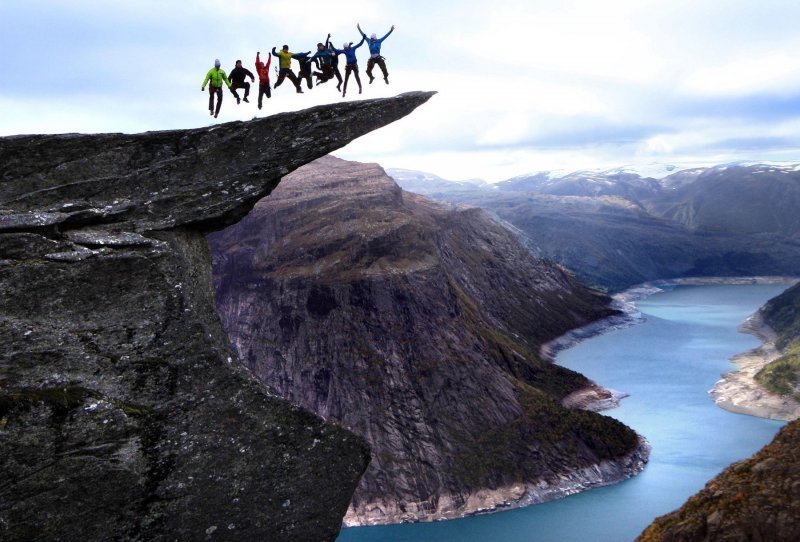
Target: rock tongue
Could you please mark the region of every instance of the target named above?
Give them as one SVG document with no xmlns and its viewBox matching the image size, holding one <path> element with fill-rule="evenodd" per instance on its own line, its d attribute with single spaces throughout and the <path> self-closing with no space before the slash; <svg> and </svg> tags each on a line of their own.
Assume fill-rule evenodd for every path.
<svg viewBox="0 0 800 542">
<path fill-rule="evenodd" d="M 81 201 L 98 211 L 115 209 L 123 200 L 130 204 L 121 216 L 103 216 L 123 229 L 145 230 L 164 229 L 188 225 L 207 231 L 218 229 L 241 219 L 258 200 L 270 193 L 283 176 L 302 165 L 342 147 L 354 139 L 405 116 L 432 96 L 434 92 L 410 92 L 393 97 L 319 106 L 301 112 L 279 114 L 246 122 L 233 122 L 200 129 L 153 132 L 131 135 L 124 134 L 31 136 L 18 136 L 0 139 L 0 216 L 9 210 L 31 213 L 69 213 L 59 206 L 65 202 Z M 101 220 L 88 215 L 85 221 L 92 223 Z"/>
<path fill-rule="evenodd" d="M 413 93 L 391 98 L 320 107 L 249 122 L 230 123 L 203 129 L 140 134 L 21 136 L 0 139 L 0 377 L 0 540 L 202 539 L 275 540 L 334 540 L 357 482 L 369 461 L 369 450 L 362 439 L 272 395 L 239 364 L 222 329 L 214 305 L 208 248 L 203 232 L 238 220 L 289 171 L 407 113 L 429 98 L 431 93 Z"/>
</svg>

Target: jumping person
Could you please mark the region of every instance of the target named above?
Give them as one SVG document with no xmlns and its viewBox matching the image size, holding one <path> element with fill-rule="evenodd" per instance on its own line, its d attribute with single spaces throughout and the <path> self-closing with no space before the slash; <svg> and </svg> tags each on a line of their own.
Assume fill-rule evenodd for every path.
<svg viewBox="0 0 800 542">
<path fill-rule="evenodd" d="M 271 99 L 271 91 L 269 81 L 269 68 L 271 64 L 271 56 L 267 55 L 268 59 L 266 65 L 260 60 L 260 52 L 257 52 L 255 64 L 257 72 L 259 76 L 258 107 L 258 109 L 262 109 L 262 100 L 264 95 Z"/>
<path fill-rule="evenodd" d="M 279 53 L 274 46 L 272 49 L 272 55 L 279 58 L 279 73 L 278 78 L 274 86 L 276 88 L 281 85 L 285 78 L 288 77 L 295 86 L 297 93 L 303 93 L 299 80 L 291 70 L 291 61 L 294 55 L 293 53 L 289 52 L 289 45 L 283 45 L 282 49 Z"/>
<path fill-rule="evenodd" d="M 317 43 L 317 52 L 308 60 L 315 62 L 317 67 L 321 71 L 314 72 L 314 74 L 317 78 L 316 85 L 326 82 L 334 77 L 334 72 L 332 64 L 332 53 L 323 43 Z M 327 38 L 330 39 L 330 33 Z"/>
<path fill-rule="evenodd" d="M 209 110 L 210 114 L 217 118 L 221 105 L 223 96 L 222 89 L 223 82 L 227 85 L 230 90 L 231 84 L 225 72 L 220 68 L 221 64 L 219 59 L 215 59 L 214 68 L 209 70 L 201 86 L 201 91 L 204 91 L 206 83 L 209 83 Z M 216 94 L 217 100 L 216 109 L 214 109 L 214 98 Z"/>
<path fill-rule="evenodd" d="M 252 83 L 254 80 L 254 75 L 248 70 L 242 66 L 242 60 L 236 60 L 235 67 L 230 73 L 229 78 L 232 84 L 230 88 L 232 93 L 237 98 L 237 104 L 241 103 L 238 93 L 235 91 L 239 88 L 245 88 L 245 93 L 243 99 L 246 103 L 249 103 L 248 98 L 250 90 L 250 83 L 245 81 L 245 77 L 250 77 Z"/>
<path fill-rule="evenodd" d="M 303 80 L 306 80 L 308 89 L 313 89 L 311 68 L 313 63 L 309 57 L 310 51 L 303 53 L 297 53 L 291 56 L 298 61 L 300 68 L 297 76 L 301 84 Z"/>
<path fill-rule="evenodd" d="M 330 53 L 331 60 L 331 64 L 333 71 L 334 76 L 337 78 L 338 83 L 337 87 L 337 91 L 341 91 L 343 80 L 341 73 L 338 67 L 338 58 L 339 54 L 335 50 L 334 46 L 330 40 L 331 34 L 328 34 L 325 45 L 325 47 Z"/>
<path fill-rule="evenodd" d="M 382 42 L 392 33 L 396 26 L 393 25 L 386 35 L 379 39 L 377 39 L 376 34 L 372 33 L 368 42 L 368 47 L 370 51 L 370 57 L 367 64 L 366 73 L 368 75 L 370 85 L 374 80 L 374 76 L 371 74 L 376 63 L 379 66 L 384 76 L 384 80 L 388 85 L 388 72 L 385 63 L 385 59 L 380 54 Z M 357 27 L 364 40 L 366 36 L 362 30 L 358 22 Z"/>
<path fill-rule="evenodd" d="M 359 94 L 363 93 L 359 75 L 356 54 L 356 49 L 362 45 L 366 39 L 362 37 L 362 40 L 357 45 L 353 46 L 351 42 L 345 42 L 342 50 L 333 48 L 336 53 L 345 55 L 346 61 L 344 84 L 342 95 L 344 98 L 346 94 L 347 85 L 350 74 L 353 73 L 359 88 Z"/>
</svg>

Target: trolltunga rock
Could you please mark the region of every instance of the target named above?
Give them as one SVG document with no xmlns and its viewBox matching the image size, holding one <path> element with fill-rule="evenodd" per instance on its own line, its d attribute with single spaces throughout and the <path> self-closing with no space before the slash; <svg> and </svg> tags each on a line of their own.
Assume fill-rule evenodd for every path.
<svg viewBox="0 0 800 542">
<path fill-rule="evenodd" d="M 282 400 L 249 374 L 230 347 L 214 307 L 206 233 L 237 222 L 291 171 L 411 112 L 433 94 L 416 92 L 389 98 L 330 105 L 246 122 L 227 123 L 208 128 L 135 134 L 17 136 L 0 139 L 0 416 L 0 540 L 135 540 L 188 539 L 334 540 L 356 484 L 370 459 L 364 440 Z"/>
</svg>

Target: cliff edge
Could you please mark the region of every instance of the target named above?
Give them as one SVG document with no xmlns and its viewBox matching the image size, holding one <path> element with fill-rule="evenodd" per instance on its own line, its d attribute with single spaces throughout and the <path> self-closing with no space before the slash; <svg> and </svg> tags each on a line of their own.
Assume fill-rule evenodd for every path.
<svg viewBox="0 0 800 542">
<path fill-rule="evenodd" d="M 0 424 L 0 537 L 4 540 L 137 540 L 187 539 L 334 540 L 356 484 L 370 459 L 364 440 L 286 402 L 249 375 L 229 346 L 215 309 L 208 247 L 203 234 L 237 222 L 289 172 L 411 112 L 434 94 L 416 92 L 388 98 L 317 107 L 303 111 L 207 128 L 135 134 L 17 136 L 0 139 Z"/>
</svg>

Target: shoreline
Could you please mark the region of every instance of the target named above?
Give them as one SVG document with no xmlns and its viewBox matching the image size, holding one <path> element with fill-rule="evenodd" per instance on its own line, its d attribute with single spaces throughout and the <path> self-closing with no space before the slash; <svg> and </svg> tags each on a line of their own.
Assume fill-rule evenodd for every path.
<svg viewBox="0 0 800 542">
<path fill-rule="evenodd" d="M 400 510 L 396 503 L 371 503 L 363 507 L 367 510 L 356 513 L 351 506 L 343 520 L 343 528 L 406 523 L 429 522 L 464 518 L 544 503 L 595 488 L 619 483 L 644 471 L 652 446 L 639 434 L 639 444 L 632 452 L 615 461 L 606 461 L 535 483 L 519 483 L 494 489 L 481 489 L 469 495 L 440 495 L 438 508 L 434 513 L 422 509 L 423 503 L 404 503 L 421 505 L 415 510 Z M 774 276 L 751 277 L 698 277 L 667 279 L 643 283 L 612 295 L 611 306 L 620 313 L 570 331 L 542 345 L 539 352 L 542 358 L 555 363 L 557 353 L 582 341 L 607 332 L 632 326 L 644 321 L 644 316 L 635 306 L 635 302 L 678 285 L 771 284 L 784 284 L 788 287 L 800 280 L 796 277 Z M 572 393 L 562 400 L 562 406 L 598 411 L 616 408 L 628 393 L 611 390 L 592 382 L 587 387 Z M 762 341 L 762 346 L 730 358 L 735 363 L 743 357 L 767 357 L 760 351 L 767 342 L 769 328 L 764 324 L 760 326 L 750 316 L 738 329 L 742 332 L 751 333 Z M 746 407 L 736 398 L 728 400 L 725 392 L 720 392 L 721 399 L 714 398 L 717 405 L 733 412 L 754 415 L 758 414 L 743 411 Z M 728 375 L 740 373 L 733 371 L 724 375 L 722 382 Z M 762 417 L 770 417 L 768 409 Z M 764 364 L 776 358 L 770 358 Z"/>
<path fill-rule="evenodd" d="M 763 367 L 781 355 L 774 347 L 774 333 L 756 312 L 736 328 L 743 333 L 750 333 L 762 342 L 761 346 L 735 355 L 729 359 L 737 368 L 723 374 L 721 378 L 708 393 L 719 407 L 734 413 L 785 421 L 800 417 L 800 402 L 770 392 L 755 381 L 755 374 Z M 721 285 L 780 284 L 789 287 L 800 281 L 797 277 L 785 276 L 752 276 L 748 277 L 693 277 L 657 280 L 643 283 L 612 295 L 612 308 L 620 310 L 621 314 L 597 321 L 571 331 L 543 345 L 539 352 L 543 358 L 555 363 L 557 353 L 587 339 L 606 332 L 638 324 L 644 321 L 644 317 L 635 307 L 634 302 L 669 288 L 680 285 Z M 561 401 L 564 406 L 600 411 L 619 406 L 619 401 L 628 394 L 606 389 L 592 381 L 588 387 L 574 392 Z M 584 399 L 593 395 L 598 398 L 593 401 Z M 614 396 L 615 400 L 609 400 L 609 396 Z"/>
<path fill-rule="evenodd" d="M 729 360 L 736 366 L 734 370 L 724 373 L 708 393 L 719 407 L 735 413 L 783 421 L 789 421 L 800 418 L 800 403 L 792 398 L 773 393 L 763 387 L 756 381 L 755 376 L 761 369 L 783 355 L 775 346 L 776 334 L 763 319 L 761 312 L 758 311 L 749 317 L 737 328 L 739 332 L 750 334 L 757 338 L 762 344 L 755 348 L 735 355 Z"/>
<path fill-rule="evenodd" d="M 639 434 L 637 448 L 616 460 L 607 460 L 566 473 L 558 474 L 549 479 L 532 482 L 522 482 L 493 489 L 480 489 L 470 495 L 440 495 L 439 508 L 434 514 L 419 507 L 416 511 L 399 510 L 396 503 L 371 503 L 365 506 L 369 511 L 357 513 L 350 506 L 343 520 L 343 528 L 372 526 L 405 523 L 429 522 L 459 519 L 541 504 L 593 489 L 619 483 L 640 473 L 648 463 L 651 446 L 645 438 Z"/>
</svg>

